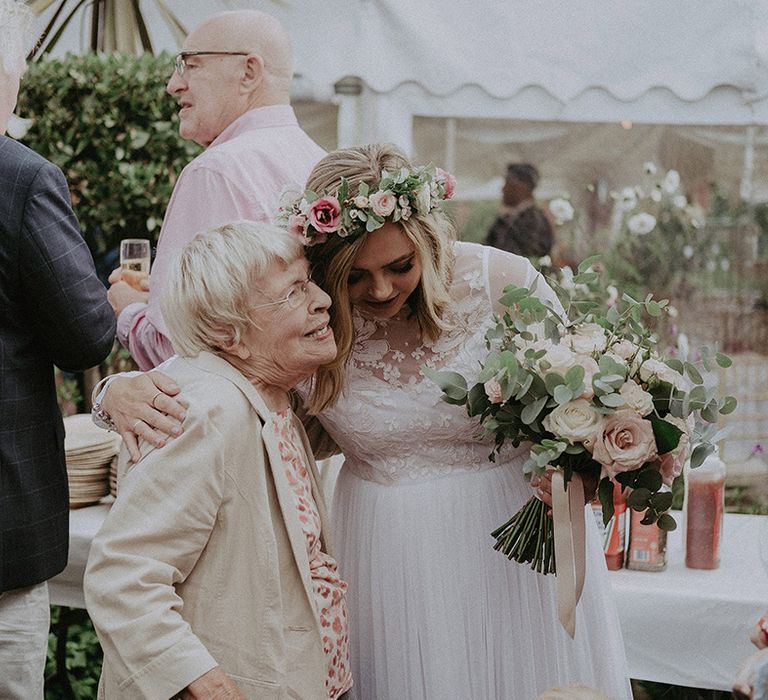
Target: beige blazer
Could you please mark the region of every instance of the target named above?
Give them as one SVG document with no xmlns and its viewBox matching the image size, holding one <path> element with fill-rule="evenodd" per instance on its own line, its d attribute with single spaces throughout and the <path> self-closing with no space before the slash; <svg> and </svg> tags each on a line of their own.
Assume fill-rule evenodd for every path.
<svg viewBox="0 0 768 700">
<path fill-rule="evenodd" d="M 216 665 L 221 665 L 248 698 L 299 698 L 313 700 L 325 698 L 326 663 L 321 642 L 321 629 L 313 597 L 306 543 L 296 515 L 293 494 L 284 473 L 276 434 L 268 420 L 269 412 L 255 388 L 226 361 L 207 352 L 194 359 L 176 357 L 164 371 L 178 383 L 188 408 L 183 434 L 158 450 L 142 444 L 143 459 L 121 476 L 118 498 L 92 545 L 84 582 L 86 603 L 105 653 L 99 698 L 145 698 L 166 700 Z M 317 473 L 303 429 L 299 427 L 311 466 L 311 478 L 325 534 L 328 519 L 317 486 Z M 121 467 L 127 465 L 126 454 L 121 454 Z M 324 536 L 324 552 L 330 549 Z"/>
</svg>

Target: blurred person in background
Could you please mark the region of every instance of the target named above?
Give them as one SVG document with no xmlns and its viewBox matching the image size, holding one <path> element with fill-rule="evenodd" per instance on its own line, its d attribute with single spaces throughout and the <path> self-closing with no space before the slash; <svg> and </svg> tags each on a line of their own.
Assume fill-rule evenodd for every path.
<svg viewBox="0 0 768 700">
<path fill-rule="evenodd" d="M 179 104 L 179 134 L 207 149 L 184 168 L 174 188 L 165 215 L 148 284 L 135 273 L 123 273 L 118 269 L 111 274 L 109 296 L 118 320 L 118 337 L 141 369 L 149 370 L 174 354 L 159 303 L 171 258 L 200 231 L 238 219 L 269 222 L 277 210 L 280 194 L 287 185 L 300 189 L 314 165 L 325 153 L 300 127 L 289 101 L 294 62 L 289 37 L 280 23 L 272 16 L 252 9 L 219 13 L 206 20 L 187 36 L 166 90 Z"/>
<path fill-rule="evenodd" d="M 551 253 L 554 241 L 554 234 L 552 226 L 544 211 L 534 201 L 534 191 L 539 181 L 539 173 L 536 167 L 528 163 L 513 163 L 508 165 L 506 177 L 502 190 L 502 206 L 499 214 L 491 226 L 486 237 L 485 244 L 509 252 L 531 258 L 540 258 Z"/>
<path fill-rule="evenodd" d="M 65 569 L 68 555 L 68 488 L 64 449 L 64 429 L 56 398 L 54 366 L 78 372 L 100 363 L 112 349 L 116 321 L 71 207 L 68 186 L 60 169 L 26 147 L 4 135 L 18 95 L 31 16 L 24 2 L 0 0 L 0 697 L 4 700 L 32 700 L 42 698 L 50 616 L 47 580 Z"/>
</svg>

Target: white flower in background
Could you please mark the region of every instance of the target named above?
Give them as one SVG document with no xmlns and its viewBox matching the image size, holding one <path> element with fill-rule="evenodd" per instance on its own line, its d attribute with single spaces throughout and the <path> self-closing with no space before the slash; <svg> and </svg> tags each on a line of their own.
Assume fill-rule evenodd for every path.
<svg viewBox="0 0 768 700">
<path fill-rule="evenodd" d="M 552 265 L 552 261 L 550 256 L 549 255 L 545 255 L 545 256 L 540 257 L 538 261 L 538 265 L 541 267 L 551 267 Z"/>
<path fill-rule="evenodd" d="M 567 291 L 572 291 L 577 287 L 573 281 L 574 274 L 572 269 L 570 266 L 566 266 L 561 269 L 561 277 L 560 284 L 563 289 Z"/>
<path fill-rule="evenodd" d="M 35 121 L 30 118 L 21 118 L 14 114 L 11 114 L 7 123 L 6 131 L 7 135 L 16 140 L 23 139 Z"/>
<path fill-rule="evenodd" d="M 638 350 L 638 346 L 626 339 L 622 339 L 611 346 L 610 351 L 624 361 L 628 360 L 637 354 Z"/>
<path fill-rule="evenodd" d="M 715 261 L 713 260 L 708 260 L 706 264 L 706 270 L 711 273 L 715 272 L 717 265 Z"/>
<path fill-rule="evenodd" d="M 686 214 L 689 218 L 692 226 L 697 229 L 701 228 L 705 225 L 706 214 L 700 205 L 696 204 L 689 204 L 686 208 Z"/>
<path fill-rule="evenodd" d="M 589 401 L 582 399 L 577 399 L 556 407 L 543 419 L 542 424 L 545 429 L 554 434 L 557 438 L 565 440 L 572 444 L 585 441 L 597 433 L 602 424 L 602 415 L 596 411 Z"/>
<path fill-rule="evenodd" d="M 648 175 L 655 175 L 657 171 L 657 166 L 652 162 L 648 161 L 643 164 L 643 171 Z"/>
<path fill-rule="evenodd" d="M 671 194 L 677 191 L 680 185 L 680 178 L 679 173 L 673 169 L 668 171 L 663 181 L 662 186 L 665 192 Z"/>
<path fill-rule="evenodd" d="M 711 251 L 714 256 L 718 256 L 720 254 L 721 250 L 720 246 L 718 243 L 714 243 L 711 247 Z"/>
<path fill-rule="evenodd" d="M 725 272 L 729 271 L 730 266 L 730 262 L 727 258 L 723 258 L 720 262 L 720 269 Z"/>
<path fill-rule="evenodd" d="M 572 205 L 567 199 L 561 198 L 557 198 L 550 201 L 549 206 L 550 213 L 554 216 L 558 225 L 573 219 L 574 215 L 574 210 Z"/>
<path fill-rule="evenodd" d="M 630 380 L 625 382 L 619 390 L 619 394 L 623 399 L 626 406 L 634 410 L 641 416 L 645 416 L 652 412 L 654 407 L 653 402 L 653 397 L 639 385 L 633 381 Z"/>
<path fill-rule="evenodd" d="M 656 218 L 650 214 L 643 212 L 631 217 L 628 221 L 628 226 L 631 233 L 638 235 L 644 235 L 651 232 L 656 227 Z"/>
<path fill-rule="evenodd" d="M 673 198 L 673 204 L 676 208 L 681 209 L 685 208 L 687 204 L 687 198 L 683 195 L 678 195 Z"/>
<path fill-rule="evenodd" d="M 677 318 L 679 314 L 677 307 L 673 306 L 669 306 L 668 309 L 668 314 L 670 318 Z"/>
<path fill-rule="evenodd" d="M 657 203 L 661 201 L 662 199 L 662 194 L 659 188 L 657 187 L 652 190 L 650 194 L 650 198 L 655 202 Z"/>
<path fill-rule="evenodd" d="M 609 285 L 605 288 L 608 293 L 607 301 L 606 302 L 608 307 L 615 306 L 618 301 L 619 295 L 618 289 L 613 285 Z"/>
<path fill-rule="evenodd" d="M 637 204 L 637 194 L 635 188 L 631 187 L 625 187 L 619 195 L 617 203 L 622 210 L 632 210 Z"/>
<path fill-rule="evenodd" d="M 694 255 L 694 251 L 693 247 L 689 244 L 688 244 L 683 247 L 682 251 L 683 255 L 686 259 L 691 259 Z"/>
</svg>

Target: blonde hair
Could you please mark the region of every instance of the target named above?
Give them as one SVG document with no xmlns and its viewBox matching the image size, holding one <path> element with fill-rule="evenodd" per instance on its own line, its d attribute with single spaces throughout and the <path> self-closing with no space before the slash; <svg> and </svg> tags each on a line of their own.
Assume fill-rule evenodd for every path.
<svg viewBox="0 0 768 700">
<path fill-rule="evenodd" d="M 317 370 L 309 401 L 309 412 L 317 413 L 335 404 L 345 387 L 344 372 L 354 341 L 351 303 L 349 299 L 348 278 L 356 256 L 365 241 L 365 234 L 350 241 L 331 234 L 326 242 L 307 248 L 307 256 L 312 266 L 313 278 L 333 299 L 330 315 L 338 350 L 337 360 Z M 422 268 L 421 278 L 409 302 L 425 338 L 434 341 L 448 326 L 443 316 L 450 301 L 448 288 L 451 280 L 454 258 L 451 244 L 457 237 L 451 220 L 441 211 L 435 210 L 425 215 L 414 214 L 407 220 L 398 222 L 406 236 L 414 246 Z M 366 183 L 371 191 L 376 190 L 384 169 L 390 172 L 413 167 L 403 153 L 392 144 L 373 144 L 331 152 L 315 166 L 307 182 L 307 189 L 320 194 L 336 192 L 343 177 L 349 184 L 349 197 L 355 197 L 362 182 Z"/>
<path fill-rule="evenodd" d="M 614 700 L 600 691 L 580 684 L 575 684 L 560 688 L 553 688 L 542 693 L 535 700 Z"/>
<path fill-rule="evenodd" d="M 252 301 L 253 283 L 267 274 L 274 261 L 289 265 L 303 256 L 303 249 L 299 241 L 285 230 L 272 225 L 247 221 L 236 221 L 199 234 L 183 248 L 170 265 L 167 283 L 161 294 L 161 308 L 175 351 L 181 355 L 194 356 L 205 350 L 221 355 L 226 353 L 225 349 L 240 342 L 244 333 L 252 322 L 250 316 Z"/>
<path fill-rule="evenodd" d="M 26 3 L 20 0 L 0 0 L 0 73 L 22 73 L 25 65 L 25 56 L 26 48 L 30 38 L 33 15 Z"/>
</svg>

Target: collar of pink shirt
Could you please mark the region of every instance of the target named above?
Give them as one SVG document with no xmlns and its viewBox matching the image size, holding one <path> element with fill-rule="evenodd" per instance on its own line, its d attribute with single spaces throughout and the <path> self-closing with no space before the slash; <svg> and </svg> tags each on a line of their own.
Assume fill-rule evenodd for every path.
<svg viewBox="0 0 768 700">
<path fill-rule="evenodd" d="M 290 105 L 280 104 L 251 109 L 239 117 L 223 130 L 215 140 L 207 148 L 211 148 L 234 138 L 244 132 L 259 128 L 270 128 L 284 126 L 299 126 L 293 109 Z"/>
</svg>

